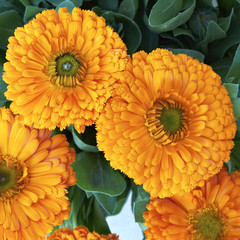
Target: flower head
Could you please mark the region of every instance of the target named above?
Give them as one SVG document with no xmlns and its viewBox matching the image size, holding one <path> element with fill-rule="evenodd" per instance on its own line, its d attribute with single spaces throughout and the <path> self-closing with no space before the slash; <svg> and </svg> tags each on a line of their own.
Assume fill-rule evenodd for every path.
<svg viewBox="0 0 240 240">
<path fill-rule="evenodd" d="M 49 236 L 48 236 L 47 240 L 117 240 L 119 239 L 117 235 L 114 234 L 102 235 L 99 234 L 94 231 L 93 233 L 89 232 L 88 228 L 87 228 L 83 226 L 79 226 L 72 230 L 71 229 L 67 227 L 58 229 L 54 231 L 54 233 Z"/>
<path fill-rule="evenodd" d="M 24 120 L 27 125 L 33 125 L 37 128 L 47 128 L 51 130 L 58 126 L 61 130 L 73 123 L 78 132 L 83 132 L 85 127 L 94 123 L 102 110 L 105 103 L 111 95 L 112 87 L 120 72 L 124 69 L 127 60 L 126 47 L 117 33 L 113 32 L 112 27 L 106 26 L 104 18 L 98 16 L 92 11 L 74 8 L 71 15 L 66 8 L 60 8 L 58 13 L 54 10 L 47 10 L 36 15 L 36 19 L 32 20 L 24 26 L 16 29 L 13 37 L 10 37 L 6 57 L 8 61 L 4 65 L 5 72 L 3 76 L 4 81 L 9 84 L 5 94 L 8 99 L 13 101 L 11 105 L 12 112 L 24 115 Z"/>
<path fill-rule="evenodd" d="M 52 231 L 53 225 L 57 225 L 61 224 L 63 220 L 68 218 L 69 214 L 69 203 L 68 199 L 65 195 L 67 192 L 66 188 L 71 185 L 75 184 L 76 180 L 75 175 L 70 165 L 74 161 L 75 155 L 74 150 L 68 147 L 69 145 L 64 135 L 56 135 L 51 138 L 51 131 L 47 130 L 38 130 L 24 125 L 21 117 L 13 115 L 9 109 L 0 108 L 0 127 L 1 131 L 0 146 L 0 207 L 1 211 L 0 218 L 0 239 L 5 240 L 24 240 L 43 239 L 46 234 Z"/>
<path fill-rule="evenodd" d="M 99 149 L 104 151 L 106 159 L 110 161 L 111 166 L 122 171 L 134 180 L 136 184 L 143 184 L 143 188 L 153 196 L 167 197 L 177 193 L 182 194 L 189 191 L 197 186 L 203 185 L 205 180 L 219 172 L 224 162 L 228 162 L 236 130 L 231 100 L 225 87 L 221 85 L 221 79 L 209 66 L 183 54 L 175 55 L 165 49 L 158 49 L 148 54 L 142 51 L 135 53 L 129 62 L 113 97 L 109 99 L 104 110 L 97 122 L 97 140 Z"/>
<path fill-rule="evenodd" d="M 226 169 L 224 167 L 218 174 L 206 181 L 203 187 L 198 187 L 183 196 L 175 195 L 173 197 L 163 199 L 157 198 L 153 198 L 147 206 L 148 211 L 144 212 L 145 224 L 148 228 L 145 232 L 146 240 L 165 239 L 201 240 L 226 240 L 228 239 L 235 240 L 239 239 L 240 219 L 240 172 L 235 172 L 229 176 Z"/>
</svg>

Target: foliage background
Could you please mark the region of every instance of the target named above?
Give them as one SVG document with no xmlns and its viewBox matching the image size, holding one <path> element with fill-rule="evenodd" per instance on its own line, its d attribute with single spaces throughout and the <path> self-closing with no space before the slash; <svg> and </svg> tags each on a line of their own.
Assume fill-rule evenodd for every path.
<svg viewBox="0 0 240 240">
<path fill-rule="evenodd" d="M 14 34 L 15 28 L 23 26 L 37 14 L 45 9 L 56 9 L 56 11 L 61 7 L 67 7 L 70 11 L 75 7 L 92 10 L 100 16 L 104 17 L 108 25 L 112 26 L 126 44 L 130 55 L 139 50 L 150 52 L 158 47 L 169 49 L 175 53 L 185 53 L 212 66 L 213 70 L 219 74 L 228 91 L 233 103 L 234 112 L 238 128 L 236 136 L 234 140 L 235 146 L 231 154 L 231 159 L 227 164 L 229 173 L 240 169 L 240 103 L 239 92 L 240 70 L 240 0 L 121 0 L 0 0 L 0 65 L 1 77 L 7 48 L 8 37 Z M 120 212 L 127 198 L 129 191 L 133 191 L 132 206 L 135 220 L 145 230 L 142 214 L 149 199 L 149 194 L 144 191 L 141 186 L 137 186 L 126 176 L 120 172 L 112 169 L 96 146 L 96 132 L 94 126 L 88 127 L 84 134 L 78 134 L 72 125 L 60 133 L 67 135 L 68 140 L 77 153 L 76 160 L 73 167 L 77 175 L 77 184 L 69 189 L 68 196 L 71 202 L 71 209 L 70 218 L 64 222 L 63 226 L 69 226 L 73 228 L 78 225 L 86 225 L 90 231 L 94 230 L 104 234 L 109 233 L 109 228 L 105 220 L 106 216 L 114 215 Z M 0 78 L 0 106 L 9 106 L 10 102 L 5 98 L 6 84 Z M 52 135 L 60 132 L 57 128 Z"/>
</svg>

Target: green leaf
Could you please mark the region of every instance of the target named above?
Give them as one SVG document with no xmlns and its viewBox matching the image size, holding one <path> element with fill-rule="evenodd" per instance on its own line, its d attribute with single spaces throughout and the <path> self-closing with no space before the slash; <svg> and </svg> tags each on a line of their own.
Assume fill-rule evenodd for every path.
<svg viewBox="0 0 240 240">
<path fill-rule="evenodd" d="M 7 85 L 2 79 L 3 67 L 4 66 L 0 65 L 0 77 L 1 75 L 0 82 L 0 100 L 1 104 L 0 102 L 1 107 L 5 105 L 7 100 L 6 101 L 6 96 L 5 98 L 4 94 L 7 89 Z"/>
<path fill-rule="evenodd" d="M 117 13 L 116 13 L 109 11 L 105 11 L 107 12 L 103 12 L 102 16 L 106 19 L 107 24 L 114 28 L 115 31 L 119 33 L 120 36 L 127 46 L 128 52 L 129 54 L 133 54 L 137 49 L 140 45 L 142 36 L 141 37 L 141 32 L 137 24 L 130 18 L 124 15 Z M 120 26 L 122 25 L 122 30 L 121 28 L 119 32 L 114 26 Z"/>
<path fill-rule="evenodd" d="M 81 7 L 83 3 L 83 0 L 71 0 L 76 7 Z"/>
<path fill-rule="evenodd" d="M 233 105 L 233 110 L 235 118 L 235 120 L 238 126 L 238 130 L 240 130 L 239 128 L 240 128 L 240 98 L 238 98 L 239 84 L 227 83 L 224 84 L 224 85 L 228 91 L 230 97 Z"/>
<path fill-rule="evenodd" d="M 123 0 L 120 4 L 118 11 L 119 13 L 124 15 L 132 19 L 134 19 L 136 13 L 138 8 L 138 0 Z"/>
<path fill-rule="evenodd" d="M 240 64 L 240 45 L 239 43 L 237 50 L 236 50 L 234 58 L 231 66 L 226 77 L 226 82 L 229 82 L 229 79 L 234 79 L 234 82 L 237 83 L 240 81 L 240 68 L 239 70 Z"/>
<path fill-rule="evenodd" d="M 84 136 L 86 135 L 90 138 L 90 134 L 89 133 L 88 136 L 86 131 L 85 134 L 79 134 L 74 128 L 72 124 L 70 128 L 71 130 L 74 142 L 78 148 L 84 151 L 91 152 L 99 152 L 99 150 L 97 146 L 94 146 L 89 144 L 85 142 L 86 140 L 84 142 Z"/>
<path fill-rule="evenodd" d="M 137 185 L 134 183 L 132 183 L 133 196 L 132 197 L 133 212 L 135 217 L 135 221 L 137 222 L 144 223 L 144 220 L 142 215 L 147 209 L 146 210 L 146 205 L 149 203 L 150 199 L 150 194 L 143 189 L 142 186 L 143 185 Z"/>
<path fill-rule="evenodd" d="M 56 7 L 60 4 L 66 0 L 49 0 L 49 1 L 52 5 Z"/>
<path fill-rule="evenodd" d="M 0 40 L 1 38 L 0 44 L 0 48 L 4 50 L 8 49 L 7 48 L 8 40 L 9 37 L 14 35 L 14 31 L 16 27 L 24 25 L 21 17 L 16 10 L 9 10 L 7 11 L 0 13 Z"/>
<path fill-rule="evenodd" d="M 98 5 L 103 9 L 112 11 L 116 11 L 118 7 L 118 0 L 96 0 L 98 1 Z"/>
<path fill-rule="evenodd" d="M 232 18 L 234 11 L 232 8 L 230 15 L 227 17 L 218 18 L 218 24 L 223 30 L 224 31 L 226 32 L 229 29 Z"/>
<path fill-rule="evenodd" d="M 93 215 L 92 220 L 93 218 L 93 230 L 100 234 L 106 234 L 106 235 L 110 233 L 110 230 L 106 221 L 106 217 L 103 210 L 100 205 L 96 199 L 94 199 L 93 210 Z"/>
<path fill-rule="evenodd" d="M 210 21 L 207 27 L 206 34 L 203 40 L 201 41 L 197 44 L 197 48 L 200 48 L 204 53 L 207 52 L 207 44 L 216 40 L 221 39 L 227 36 L 226 35 L 226 34 L 222 29 L 216 22 L 212 21 Z"/>
<path fill-rule="evenodd" d="M 196 0 L 158 0 L 154 6 L 152 8 L 150 12 L 147 24 L 151 30 L 159 33 L 162 32 L 170 31 L 183 24 L 187 22 L 187 21 L 191 16 L 194 10 L 196 4 Z"/>
<path fill-rule="evenodd" d="M 116 196 L 110 196 L 105 194 L 99 193 L 95 193 L 94 195 L 98 201 L 100 205 L 104 208 L 108 215 L 112 215 L 114 211 L 116 203 Z"/>
<path fill-rule="evenodd" d="M 184 28 L 182 28 L 178 27 L 180 28 L 176 28 L 173 30 L 173 34 L 175 38 L 177 36 L 184 35 L 190 37 L 191 39 L 195 41 L 195 38 L 192 32 L 191 31 L 191 30 Z"/>
<path fill-rule="evenodd" d="M 223 85 L 225 86 L 231 99 L 237 98 L 239 89 L 239 85 L 238 84 L 228 83 L 224 83 Z"/>
<path fill-rule="evenodd" d="M 235 140 L 234 143 L 235 144 L 233 149 L 231 151 L 230 157 L 230 161 L 226 163 L 229 169 L 228 170 L 229 174 L 230 174 L 235 171 L 240 171 L 240 140 Z"/>
<path fill-rule="evenodd" d="M 62 2 L 58 5 L 57 6 L 55 10 L 58 12 L 59 8 L 63 7 L 67 7 L 69 12 L 71 13 L 72 11 L 75 7 L 75 6 L 72 1 L 68 0 L 66 0 Z"/>
<path fill-rule="evenodd" d="M 103 153 L 99 153 L 81 152 L 76 157 L 76 161 L 72 164 L 73 168 L 76 173 L 77 177 L 77 185 L 86 191 L 89 191 L 97 193 L 102 193 L 106 194 L 110 196 L 115 196 L 119 195 L 124 191 L 126 187 L 126 183 L 123 176 L 117 171 L 112 169 L 108 161 L 104 158 Z"/>
<path fill-rule="evenodd" d="M 221 59 L 213 63 L 211 63 L 211 66 L 215 72 L 221 76 L 222 83 L 223 82 L 225 82 L 225 79 L 226 77 L 232 62 L 232 59 L 230 58 L 224 58 L 222 59 Z"/>
<path fill-rule="evenodd" d="M 36 15 L 36 14 L 41 12 L 46 9 L 37 7 L 33 6 L 27 6 L 25 10 L 24 17 L 24 22 L 26 23 L 33 19 Z"/>
<path fill-rule="evenodd" d="M 2 12 L 0 15 L 0 24 L 1 28 L 12 29 L 13 31 L 16 27 L 24 25 L 21 17 L 17 11 L 13 10 L 7 10 L 9 11 Z"/>
<path fill-rule="evenodd" d="M 177 49 L 169 48 L 169 50 L 173 52 L 175 54 L 185 54 L 194 58 L 200 61 L 201 62 L 205 61 L 204 60 L 204 55 L 201 53 L 195 50 L 185 49 Z"/>
<path fill-rule="evenodd" d="M 236 44 L 239 44 L 240 42 L 240 32 L 239 30 L 240 20 L 235 20 L 231 22 L 231 24 L 227 33 L 227 37 L 218 41 L 216 41 L 210 45 L 209 46 L 208 57 L 211 61 L 215 60 L 222 59 L 228 49 Z"/>
</svg>

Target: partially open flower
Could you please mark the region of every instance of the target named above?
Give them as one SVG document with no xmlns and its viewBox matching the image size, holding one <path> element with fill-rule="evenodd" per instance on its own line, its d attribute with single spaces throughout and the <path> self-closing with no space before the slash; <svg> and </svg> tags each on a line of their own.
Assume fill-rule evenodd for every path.
<svg viewBox="0 0 240 240">
<path fill-rule="evenodd" d="M 49 236 L 48 236 L 47 240 L 119 240 L 118 236 L 115 234 L 101 235 L 95 232 L 95 231 L 91 233 L 86 227 L 82 226 L 79 226 L 72 230 L 71 229 L 67 227 L 65 228 L 61 228 L 54 231 L 54 233 Z"/>
<path fill-rule="evenodd" d="M 51 131 L 47 130 L 38 130 L 24 125 L 21 117 L 13 115 L 9 109 L 0 108 L 0 127 L 1 131 L 0 144 L 0 240 L 24 240 L 43 239 L 46 234 L 52 231 L 53 226 L 61 224 L 63 220 L 68 218 L 69 214 L 69 203 L 68 199 L 65 195 L 69 186 L 75 184 L 76 178 L 71 165 L 75 157 L 75 153 L 73 149 L 69 148 L 69 145 L 64 135 L 56 135 L 51 138 Z"/>
<path fill-rule="evenodd" d="M 99 149 L 104 151 L 106 159 L 110 161 L 111 166 L 124 172 L 138 184 L 143 184 L 143 188 L 155 197 L 167 197 L 177 193 L 182 194 L 189 191 L 198 185 L 202 186 L 205 180 L 219 172 L 225 162 L 229 160 L 230 152 L 233 146 L 233 140 L 236 130 L 231 100 L 225 87 L 221 85 L 221 79 L 209 66 L 183 54 L 175 55 L 169 51 L 162 49 L 158 49 L 148 54 L 142 51 L 134 54 L 129 62 L 113 97 L 107 102 L 106 107 L 97 122 L 97 140 Z"/>
<path fill-rule="evenodd" d="M 146 240 L 167 239 L 177 240 L 181 239 L 188 240 L 239 240 L 240 218 L 240 172 L 235 172 L 229 176 L 226 169 L 224 167 L 218 174 L 206 181 L 202 188 L 198 187 L 183 196 L 176 195 L 170 198 L 161 199 L 159 198 L 153 198 L 147 206 L 148 211 L 144 212 L 145 224 L 148 228 L 145 232 Z"/>
<path fill-rule="evenodd" d="M 120 72 L 124 70 L 127 59 L 126 47 L 117 33 L 113 32 L 113 29 L 105 24 L 104 18 L 97 16 L 93 11 L 82 10 L 78 8 L 74 8 L 71 15 L 66 8 L 60 8 L 58 13 L 54 10 L 47 10 L 36 15 L 36 19 L 34 19 L 24 26 L 15 30 L 14 36 L 9 38 L 8 49 L 6 55 L 8 62 L 4 64 L 4 69 L 3 80 L 8 84 L 8 89 L 5 94 L 8 99 L 13 101 L 11 107 L 14 113 L 18 113 L 24 116 L 24 120 L 27 125 L 33 125 L 37 128 L 47 128 L 51 130 L 57 126 L 62 129 L 71 124 L 80 132 L 84 132 L 85 126 L 92 125 L 97 119 L 112 91 L 112 87 Z"/>
</svg>

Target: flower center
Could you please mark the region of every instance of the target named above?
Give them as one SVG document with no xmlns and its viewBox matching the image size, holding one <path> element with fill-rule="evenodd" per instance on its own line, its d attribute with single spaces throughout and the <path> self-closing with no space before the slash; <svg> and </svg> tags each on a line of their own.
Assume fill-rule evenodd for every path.
<svg viewBox="0 0 240 240">
<path fill-rule="evenodd" d="M 57 86 L 68 87 L 74 87 L 81 84 L 81 83 L 84 79 L 86 72 L 86 67 L 81 57 L 77 53 L 70 51 L 61 54 L 55 55 L 53 59 L 49 61 L 48 72 L 49 77 L 50 75 L 50 81 L 57 85 Z"/>
<path fill-rule="evenodd" d="M 204 211 L 199 212 L 193 217 L 192 221 L 193 227 L 195 231 L 193 235 L 196 240 L 200 239 L 203 240 L 213 240 L 222 239 L 223 236 L 224 238 L 225 228 L 224 219 L 220 216 L 219 216 L 218 212 L 213 209 L 207 209 Z"/>
<path fill-rule="evenodd" d="M 0 201 L 2 197 L 9 198 L 19 192 L 19 190 L 23 188 L 25 183 L 26 169 L 24 165 L 20 163 L 15 159 L 9 156 L 0 156 Z"/>
<path fill-rule="evenodd" d="M 147 113 L 145 117 L 145 124 L 151 136 L 159 142 L 164 145 L 174 142 L 178 141 L 186 136 L 188 132 L 187 127 L 187 118 L 184 110 L 181 105 L 171 100 L 161 100 L 155 102 L 153 106 Z"/>
</svg>

